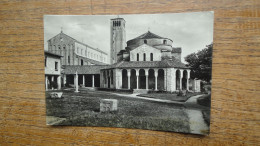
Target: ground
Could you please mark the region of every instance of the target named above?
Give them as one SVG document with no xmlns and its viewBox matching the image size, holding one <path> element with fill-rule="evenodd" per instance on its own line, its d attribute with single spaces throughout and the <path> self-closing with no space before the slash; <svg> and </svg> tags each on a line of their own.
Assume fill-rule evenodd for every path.
<svg viewBox="0 0 260 146">
<path fill-rule="evenodd" d="M 141 94 L 137 96 L 146 97 L 160 99 L 165 100 L 169 100 L 174 101 L 183 102 L 187 101 L 190 97 L 201 94 L 202 93 L 187 93 L 187 95 L 185 96 L 177 96 L 177 92 L 176 94 L 172 93 L 150 93 L 146 94 Z"/>
<path fill-rule="evenodd" d="M 46 92 L 46 103 L 47 121 L 52 121 L 49 125 L 64 125 L 87 126 L 98 126 L 121 127 L 147 129 L 156 130 L 171 131 L 188 133 L 191 132 L 190 125 L 190 118 L 185 105 L 172 103 L 166 103 L 147 100 L 140 98 L 133 98 L 125 96 L 120 96 L 120 94 L 115 94 L 114 92 L 100 91 L 90 91 L 82 90 L 78 93 L 75 93 L 73 89 L 71 90 L 62 90 L 63 94 L 63 98 L 56 98 L 54 99 L 49 97 L 49 93 L 52 91 Z M 101 98 L 112 99 L 117 99 L 119 103 L 118 106 L 118 111 L 114 112 L 107 113 L 103 113 L 99 112 L 100 102 Z M 56 117 L 57 121 L 53 122 Z"/>
</svg>

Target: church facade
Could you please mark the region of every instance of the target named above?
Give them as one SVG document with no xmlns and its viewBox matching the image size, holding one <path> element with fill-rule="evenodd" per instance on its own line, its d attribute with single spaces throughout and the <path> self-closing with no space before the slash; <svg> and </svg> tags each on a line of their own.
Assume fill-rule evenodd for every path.
<svg viewBox="0 0 260 146">
<path fill-rule="evenodd" d="M 48 51 L 55 54 L 63 56 L 61 59 L 61 65 L 103 65 L 108 64 L 108 54 L 105 52 L 97 48 L 92 47 L 71 37 L 67 35 L 61 31 L 61 32 L 47 41 L 48 43 Z"/>
</svg>

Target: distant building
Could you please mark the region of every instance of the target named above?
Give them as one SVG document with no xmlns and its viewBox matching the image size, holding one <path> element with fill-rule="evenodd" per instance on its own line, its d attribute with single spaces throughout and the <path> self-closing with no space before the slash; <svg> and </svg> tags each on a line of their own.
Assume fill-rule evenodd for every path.
<svg viewBox="0 0 260 146">
<path fill-rule="evenodd" d="M 73 38 L 65 34 L 61 31 L 60 33 L 48 40 L 48 50 L 49 52 L 63 56 L 63 58 L 61 58 L 61 65 L 103 65 L 107 64 L 108 60 L 108 54 L 97 48 L 92 47 Z"/>
<path fill-rule="evenodd" d="M 61 89 L 61 60 L 62 56 L 60 55 L 55 54 L 47 51 L 44 52 L 45 60 L 45 89 L 47 90 L 52 89 L 50 90 L 57 89 Z"/>
</svg>

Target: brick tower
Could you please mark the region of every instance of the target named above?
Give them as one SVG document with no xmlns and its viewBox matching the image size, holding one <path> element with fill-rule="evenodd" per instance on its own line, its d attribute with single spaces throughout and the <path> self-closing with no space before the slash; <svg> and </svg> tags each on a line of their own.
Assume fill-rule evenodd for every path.
<svg viewBox="0 0 260 146">
<path fill-rule="evenodd" d="M 119 50 L 124 50 L 126 46 L 126 42 L 125 25 L 125 20 L 122 18 L 114 18 L 116 19 L 111 19 L 110 25 L 111 29 L 110 43 L 111 47 L 110 54 L 110 63 L 113 64 L 117 62 L 117 54 L 121 51 Z"/>
</svg>

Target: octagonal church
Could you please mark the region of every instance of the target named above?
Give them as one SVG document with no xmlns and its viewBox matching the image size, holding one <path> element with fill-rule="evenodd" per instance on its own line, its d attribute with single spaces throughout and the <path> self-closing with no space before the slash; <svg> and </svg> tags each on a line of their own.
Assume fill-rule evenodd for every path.
<svg viewBox="0 0 260 146">
<path fill-rule="evenodd" d="M 190 73 L 190 68 L 181 62 L 181 48 L 177 47 L 173 47 L 173 42 L 171 39 L 159 36 L 149 31 L 125 43 L 125 20 L 122 18 L 111 19 L 111 61 L 112 65 L 100 70 L 100 82 L 101 88 L 129 89 L 139 89 L 154 90 L 175 91 L 181 89 L 190 89 L 189 83 Z"/>
<path fill-rule="evenodd" d="M 137 90 L 160 90 L 172 92 L 178 90 L 192 90 L 196 92 L 200 92 L 199 83 L 189 79 L 190 78 L 191 69 L 181 62 L 181 57 L 182 49 L 179 47 L 173 47 L 174 43 L 171 39 L 160 36 L 149 31 L 141 35 L 126 42 L 126 32 L 125 27 L 126 23 L 123 18 L 110 19 L 110 65 L 99 64 L 83 65 L 85 64 L 77 65 L 63 65 L 62 76 L 63 86 L 71 84 L 75 86 L 81 85 L 83 87 L 94 87 L 114 89 Z"/>
</svg>

